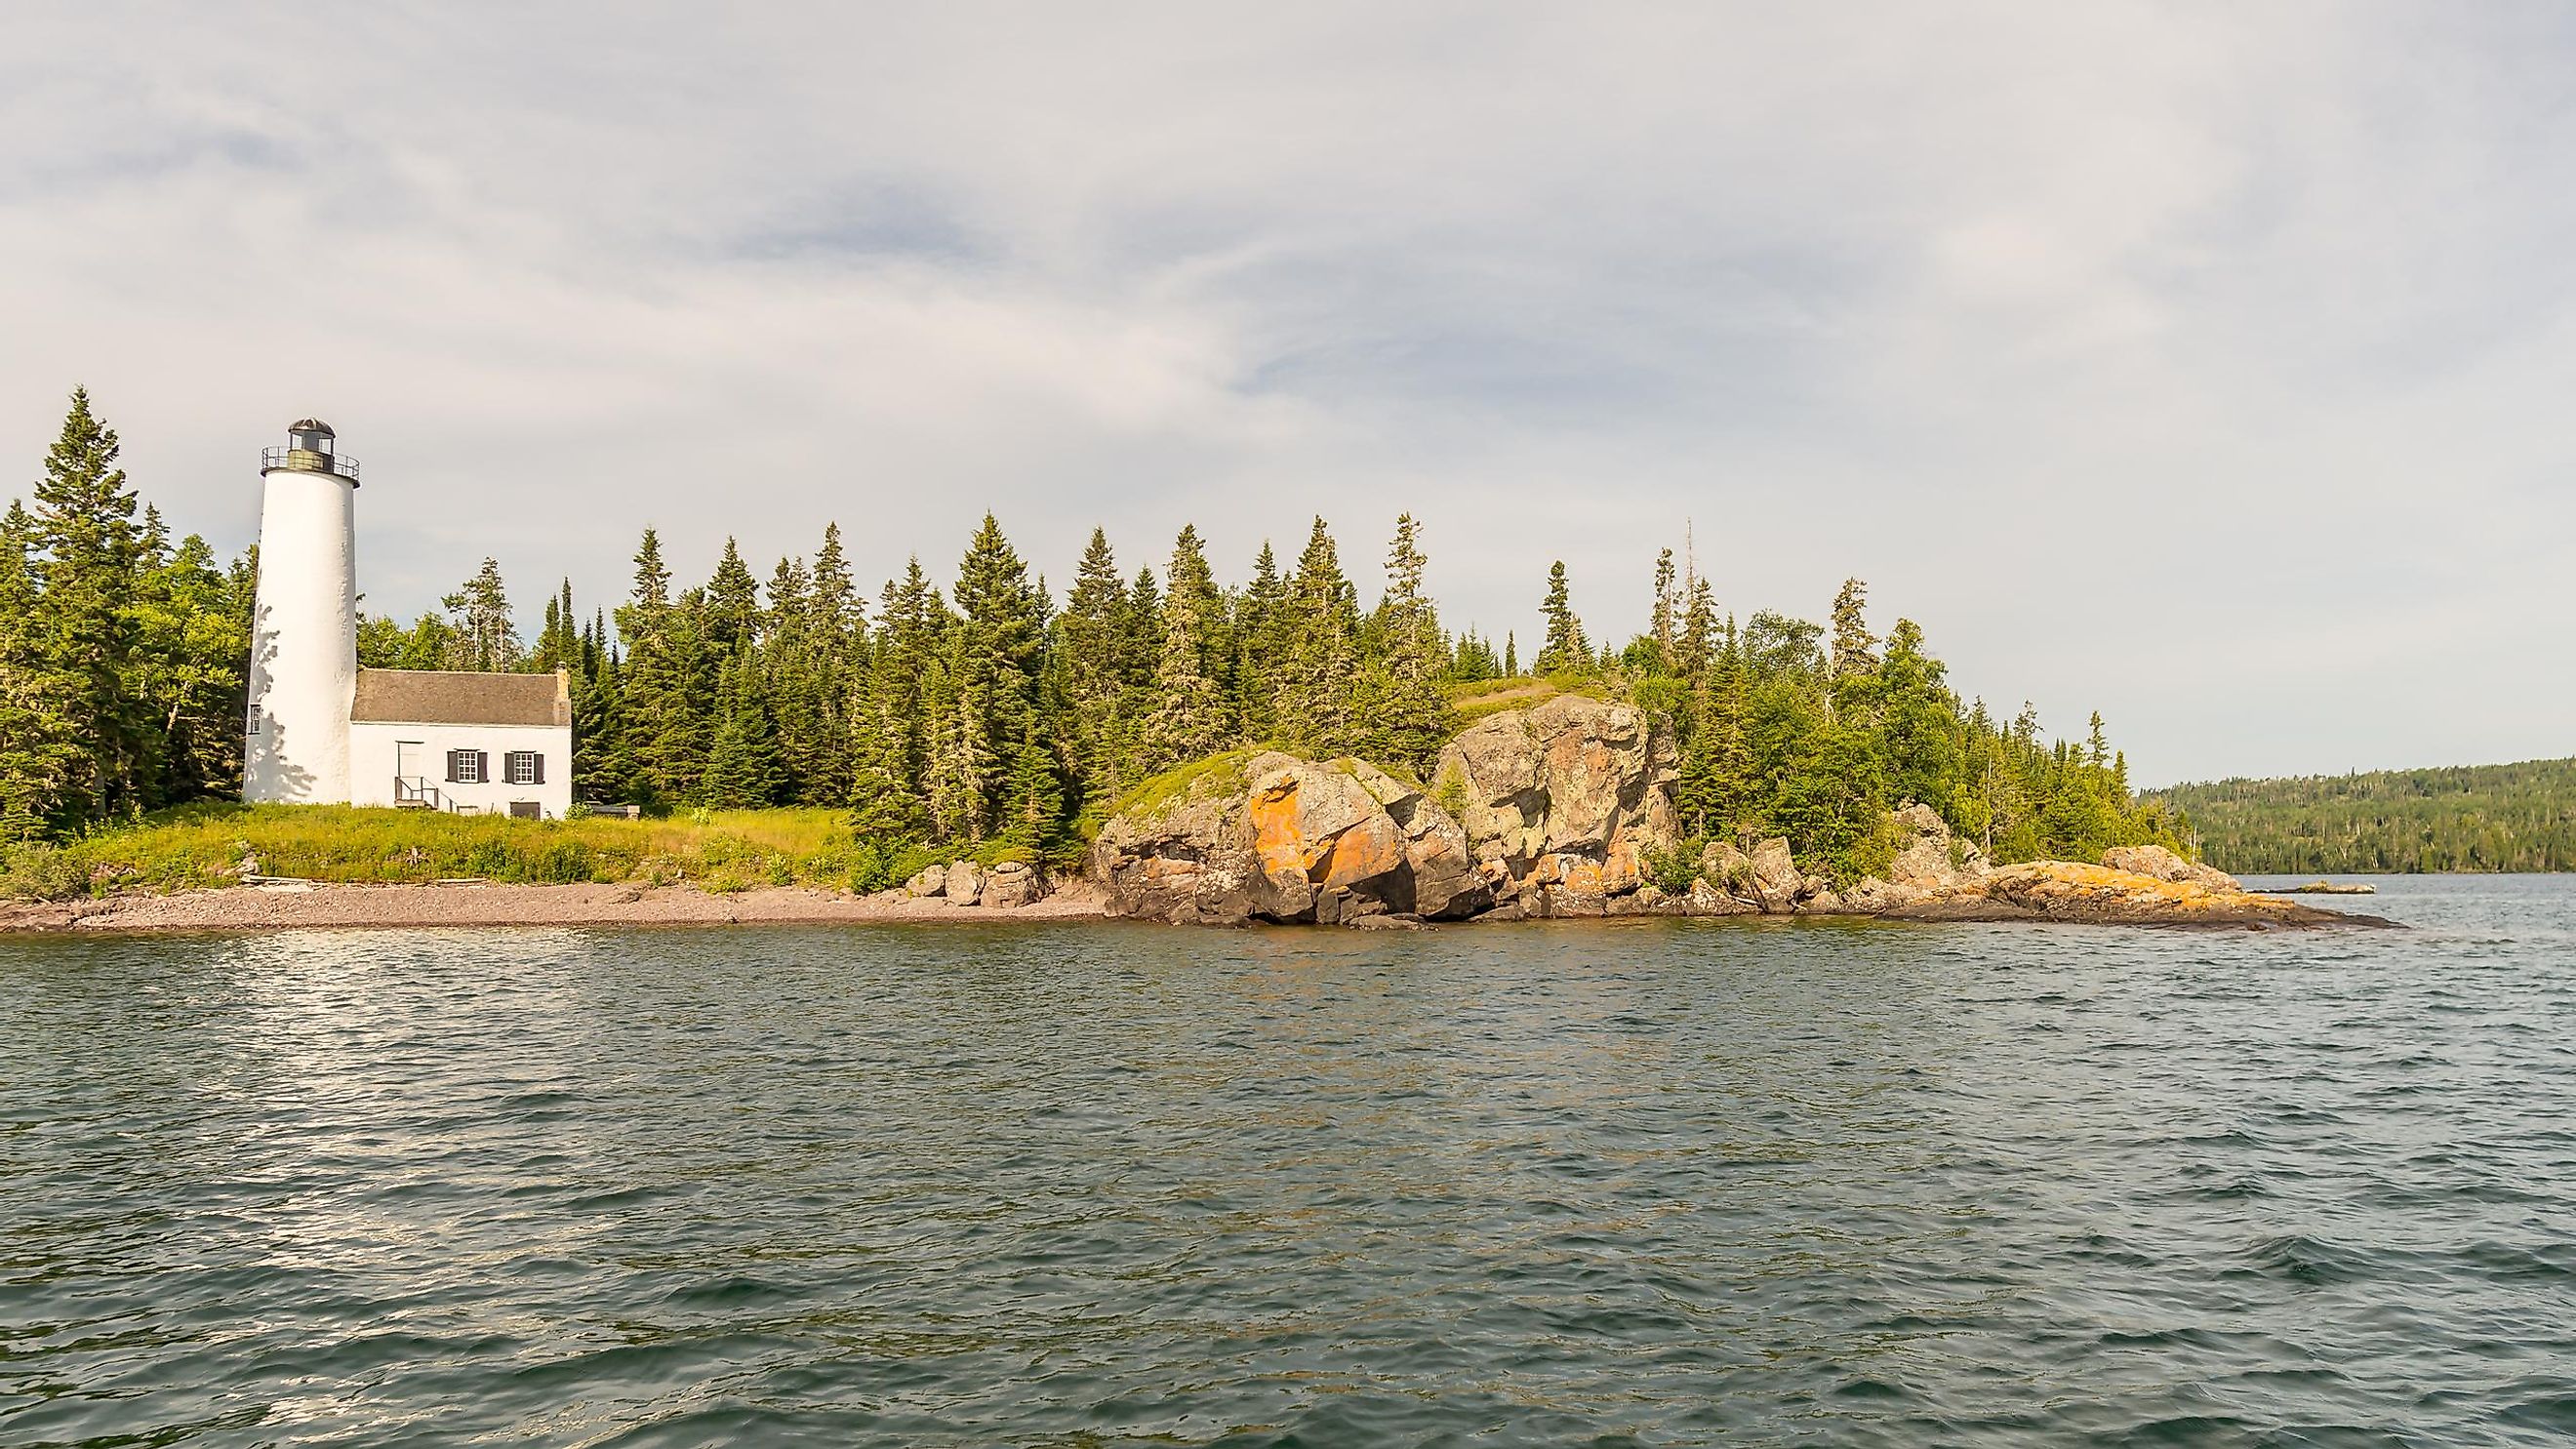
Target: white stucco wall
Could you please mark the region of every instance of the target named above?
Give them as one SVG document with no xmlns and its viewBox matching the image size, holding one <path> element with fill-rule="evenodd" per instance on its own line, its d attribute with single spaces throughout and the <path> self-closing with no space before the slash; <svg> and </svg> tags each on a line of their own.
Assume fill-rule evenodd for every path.
<svg viewBox="0 0 2576 1449">
<path fill-rule="evenodd" d="M 511 802 L 536 801 L 547 819 L 564 819 L 572 802 L 572 743 L 570 726 L 515 726 L 359 722 L 348 725 L 354 804 L 393 806 L 398 757 L 405 762 L 400 773 L 426 780 L 447 808 L 467 807 L 494 814 L 507 814 Z M 488 755 L 492 780 L 481 784 L 449 783 L 447 755 L 450 750 L 478 750 Z M 543 756 L 543 785 L 507 784 L 507 754 L 529 750 Z"/>
<path fill-rule="evenodd" d="M 356 673 L 353 482 L 329 473 L 280 468 L 265 473 L 249 680 L 244 793 L 248 801 L 343 802 L 352 799 L 349 720 Z"/>
</svg>

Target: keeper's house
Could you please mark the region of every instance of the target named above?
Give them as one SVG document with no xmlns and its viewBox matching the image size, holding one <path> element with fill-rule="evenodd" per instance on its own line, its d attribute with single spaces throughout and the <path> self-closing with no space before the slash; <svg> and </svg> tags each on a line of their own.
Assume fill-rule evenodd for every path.
<svg viewBox="0 0 2576 1449">
<path fill-rule="evenodd" d="M 351 803 L 562 819 L 571 805 L 571 707 L 565 674 L 511 674 L 361 669 L 357 675 L 350 717 Z"/>
<path fill-rule="evenodd" d="M 255 802 L 338 803 L 561 820 L 571 808 L 572 728 L 567 676 L 358 669 L 356 659 L 354 503 L 360 472 L 326 424 L 307 418 L 290 426 L 288 445 L 264 451 L 262 514 L 245 732 L 244 799 Z"/>
</svg>

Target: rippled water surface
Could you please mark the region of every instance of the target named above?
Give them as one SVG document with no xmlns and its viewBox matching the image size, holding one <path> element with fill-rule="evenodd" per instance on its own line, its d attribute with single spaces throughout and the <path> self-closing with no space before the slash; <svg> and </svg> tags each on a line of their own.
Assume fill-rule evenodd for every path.
<svg viewBox="0 0 2576 1449">
<path fill-rule="evenodd" d="M 0 940 L 0 1443 L 33 1444 L 2425 1444 L 2566 1444 L 2576 1416 L 2576 880 L 2391 880 L 2373 903 L 2414 930 L 2274 935 L 1726 921 L 1469 928 L 1414 935 L 1058 927 L 399 932 Z"/>
</svg>

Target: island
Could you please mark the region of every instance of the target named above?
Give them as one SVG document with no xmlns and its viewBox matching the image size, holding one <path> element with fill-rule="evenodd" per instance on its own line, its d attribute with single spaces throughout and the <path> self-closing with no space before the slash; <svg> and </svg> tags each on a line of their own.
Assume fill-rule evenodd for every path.
<svg viewBox="0 0 2576 1449">
<path fill-rule="evenodd" d="M 1595 643 L 1562 560 L 1532 590 L 1540 641 L 1524 665 L 1516 632 L 1449 627 L 1429 592 L 1428 524 L 1399 514 L 1368 609 L 1321 516 L 1288 564 L 1263 543 L 1242 582 L 1221 583 L 1197 528 L 1181 527 L 1162 564 L 1128 574 L 1095 528 L 1060 599 L 988 513 L 942 585 L 913 556 L 868 605 L 837 527 L 761 580 L 729 538 L 703 585 L 679 586 L 654 528 L 641 529 L 627 598 L 584 616 L 565 580 L 526 642 L 495 559 L 413 622 L 363 614 L 349 551 L 359 470 L 327 423 L 303 418 L 260 461 L 264 527 L 288 519 L 256 568 L 169 533 L 120 468 L 118 438 L 77 391 L 32 499 L 0 515 L 0 899 L 15 926 L 692 919 L 988 919 L 1028 911 L 1190 923 L 1376 926 L 1597 917 L 1740 915 L 2278 925 L 2351 919 L 2250 893 L 2197 861 L 2189 818 L 2137 793 L 2098 713 L 2080 739 L 2048 739 L 2028 705 L 2008 720 L 1956 690 L 1918 623 L 1873 626 L 1865 583 L 1844 579 L 1822 620 L 1726 608 L 1685 527 L 1677 548 L 1640 538 L 1642 630 Z"/>
</svg>

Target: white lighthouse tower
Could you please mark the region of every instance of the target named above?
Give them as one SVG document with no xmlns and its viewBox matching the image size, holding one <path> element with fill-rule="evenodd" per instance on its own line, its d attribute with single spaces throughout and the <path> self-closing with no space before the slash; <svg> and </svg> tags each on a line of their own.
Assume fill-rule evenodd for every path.
<svg viewBox="0 0 2576 1449">
<path fill-rule="evenodd" d="M 288 445 L 263 451 L 263 497 L 248 693 L 244 799 L 254 802 L 346 802 L 351 800 L 351 710 L 357 675 L 353 497 L 360 471 L 354 461 L 337 454 L 334 430 L 316 419 L 293 423 Z"/>
</svg>

